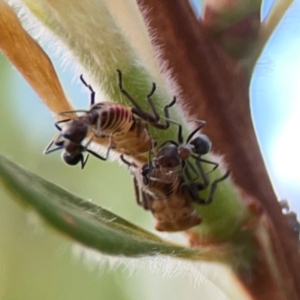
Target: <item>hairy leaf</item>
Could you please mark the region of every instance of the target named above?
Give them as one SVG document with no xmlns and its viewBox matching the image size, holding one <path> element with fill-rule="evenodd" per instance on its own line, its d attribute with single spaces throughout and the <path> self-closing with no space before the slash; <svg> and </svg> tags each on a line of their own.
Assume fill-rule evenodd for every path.
<svg viewBox="0 0 300 300">
<path fill-rule="evenodd" d="M 9 192 L 13 194 L 15 199 L 35 210 L 46 222 L 71 238 L 89 247 L 111 255 L 119 255 L 132 256 L 166 254 L 177 257 L 187 257 L 194 258 L 199 255 L 199 251 L 189 249 L 164 241 L 158 237 L 128 222 L 114 214 L 88 201 L 86 201 L 26 170 L 1 155 L 0 156 L 0 182 Z"/>
</svg>

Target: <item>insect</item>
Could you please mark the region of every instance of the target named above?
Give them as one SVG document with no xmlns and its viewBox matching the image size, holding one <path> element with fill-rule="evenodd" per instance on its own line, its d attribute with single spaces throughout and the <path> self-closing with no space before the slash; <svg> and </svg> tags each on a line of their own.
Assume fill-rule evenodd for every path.
<svg viewBox="0 0 300 300">
<path fill-rule="evenodd" d="M 146 164 L 140 167 L 126 160 L 122 154 L 120 159 L 129 166 L 131 172 L 134 176 L 134 185 L 137 203 L 147 210 L 151 211 L 156 220 L 155 229 L 159 231 L 167 231 L 171 232 L 184 230 L 200 224 L 202 220 L 195 210 L 192 203 L 192 199 L 186 187 L 182 185 L 183 181 L 179 173 L 175 171 L 165 172 L 161 169 L 150 168 L 148 164 Z"/>
<path fill-rule="evenodd" d="M 90 85 L 87 84 L 81 74 L 80 78 L 82 82 L 91 92 L 90 101 L 90 110 L 78 110 L 63 112 L 59 115 L 69 117 L 55 123 L 56 128 L 60 131 L 59 138 L 52 140 L 44 151 L 45 155 L 57 150 L 63 149 L 63 160 L 68 164 L 75 165 L 81 162 L 83 168 L 87 162 L 88 156 L 84 160 L 82 152 L 86 151 L 102 160 L 106 160 L 108 156 L 103 157 L 87 148 L 95 137 L 101 139 L 106 145 L 110 136 L 111 142 L 109 148 L 128 155 L 136 156 L 149 151 L 154 143 L 150 135 L 148 128 L 148 123 L 160 129 L 167 129 L 170 124 L 168 120 L 163 124 L 159 122 L 160 117 L 151 98 L 157 86 L 153 83 L 152 89 L 146 97 L 154 114 L 144 111 L 123 87 L 122 82 L 122 72 L 118 70 L 119 87 L 121 91 L 133 104 L 133 108 L 111 102 L 101 102 L 95 103 L 95 92 Z M 164 107 L 164 114 L 167 120 L 169 116 L 168 109 L 177 101 L 175 96 L 171 103 Z M 82 146 L 83 141 L 91 135 L 92 136 L 89 142 L 84 146 Z M 73 117 L 77 113 L 83 113 L 83 115 Z M 53 144 L 58 147 L 51 149 Z M 63 122 L 64 126 L 60 127 Z"/>
<path fill-rule="evenodd" d="M 156 155 L 152 159 L 153 163 L 156 168 L 174 168 L 181 167 L 181 171 L 185 177 L 186 176 L 189 181 L 194 181 L 190 172 L 191 169 L 196 176 L 196 179 L 201 178 L 202 182 L 197 184 L 197 189 L 194 184 L 193 190 L 195 190 L 194 195 L 198 194 L 197 190 L 203 190 L 207 188 L 209 184 L 209 180 L 207 174 L 203 169 L 201 163 L 205 163 L 214 165 L 213 169 L 210 172 L 214 171 L 218 167 L 218 163 L 213 162 L 202 158 L 202 155 L 208 154 L 211 148 L 211 143 L 208 137 L 204 134 L 197 133 L 206 124 L 205 121 L 197 120 L 200 125 L 190 133 L 185 142 L 184 140 L 182 130 L 182 126 L 177 122 L 169 120 L 171 122 L 179 126 L 178 127 L 177 142 L 173 140 L 167 140 L 159 146 Z M 194 166 L 188 159 L 193 158 L 196 162 L 197 170 Z M 213 198 L 214 189 L 211 194 Z"/>
<path fill-rule="evenodd" d="M 203 199 L 198 196 L 198 190 L 203 187 L 194 182 L 185 182 L 181 173 L 171 168 L 156 168 L 152 165 L 148 163 L 140 167 L 133 163 L 126 160 L 122 154 L 120 159 L 129 166 L 130 170 L 134 177 L 134 186 L 137 203 L 147 210 L 151 211 L 156 220 L 155 229 L 159 231 L 179 231 L 188 229 L 201 223 L 202 220 L 199 214 L 194 210 L 193 201 L 205 205 L 211 203 L 217 184 L 229 176 L 228 172 L 223 176 L 212 183 L 211 193 L 207 199 Z"/>
<path fill-rule="evenodd" d="M 158 148 L 158 150 L 153 160 L 156 167 L 169 168 L 174 168 L 181 165 L 183 169 L 188 159 L 191 157 L 198 161 L 207 163 L 215 165 L 214 169 L 217 168 L 218 164 L 201 158 L 201 156 L 206 154 L 210 152 L 211 147 L 211 143 L 208 137 L 204 134 L 197 133 L 207 122 L 200 120 L 196 121 L 201 124 L 190 133 L 186 140 L 184 142 L 182 131 L 182 125 L 174 121 L 168 120 L 178 126 L 177 142 L 173 140 L 168 140 L 162 143 Z"/>
</svg>

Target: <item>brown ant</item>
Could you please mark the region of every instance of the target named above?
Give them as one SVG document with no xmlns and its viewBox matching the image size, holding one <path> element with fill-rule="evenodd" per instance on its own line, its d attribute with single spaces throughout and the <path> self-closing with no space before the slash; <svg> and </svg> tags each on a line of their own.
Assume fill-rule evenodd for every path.
<svg viewBox="0 0 300 300">
<path fill-rule="evenodd" d="M 164 107 L 164 114 L 166 118 L 166 124 L 159 123 L 160 117 L 151 98 L 157 86 L 153 83 L 152 89 L 146 97 L 152 109 L 153 114 L 145 112 L 123 87 L 122 82 L 122 74 L 120 70 L 117 70 L 120 90 L 133 104 L 133 108 L 111 102 L 101 102 L 95 103 L 95 92 L 90 85 L 87 84 L 81 74 L 80 78 L 83 84 L 89 89 L 91 93 L 89 110 L 78 110 L 61 112 L 60 115 L 70 117 L 55 123 L 56 128 L 60 131 L 59 137 L 51 141 L 44 151 L 45 155 L 57 150 L 63 149 L 63 160 L 68 164 L 75 165 L 81 162 L 83 168 L 87 162 L 88 156 L 84 160 L 82 152 L 86 151 L 102 160 L 106 160 L 108 156 L 103 157 L 87 148 L 94 137 L 103 138 L 106 142 L 109 137 L 113 138 L 113 143 L 109 147 L 119 152 L 129 155 L 139 155 L 150 150 L 153 144 L 153 141 L 149 134 L 148 125 L 149 124 L 160 129 L 167 129 L 170 124 L 168 120 L 169 116 L 168 109 L 176 103 L 176 96 L 170 104 Z M 82 142 L 87 138 L 89 134 L 93 134 L 91 140 L 83 147 Z M 74 117 L 75 113 L 83 113 L 83 115 Z M 50 149 L 53 144 L 58 147 Z M 61 128 L 60 124 L 66 124 Z"/>
<path fill-rule="evenodd" d="M 193 202 L 204 205 L 208 205 L 212 202 L 216 188 L 218 183 L 226 179 L 230 173 L 228 172 L 223 176 L 215 180 L 212 184 L 210 193 L 207 199 L 199 198 L 198 192 L 204 189 L 203 185 L 195 182 L 196 179 L 189 181 L 185 181 L 181 173 L 172 168 L 156 168 L 149 162 L 140 167 L 134 163 L 127 161 L 122 154 L 120 159 L 129 166 L 131 172 L 134 177 L 134 186 L 137 203 L 146 209 L 151 211 L 156 220 L 155 229 L 161 231 L 176 231 L 185 230 L 201 223 L 201 218 L 194 209 Z"/>
<path fill-rule="evenodd" d="M 189 194 L 187 186 L 182 185 L 183 179 L 181 175 L 176 171 L 169 171 L 165 172 L 164 170 L 152 168 L 147 164 L 139 167 L 133 163 L 126 160 L 122 154 L 120 159 L 129 166 L 130 170 L 134 177 L 134 184 L 136 199 L 137 203 L 147 210 L 151 211 L 156 220 L 155 229 L 159 231 L 167 231 L 171 232 L 184 230 L 200 224 L 202 219 L 196 212 L 192 203 L 191 195 Z"/>
</svg>

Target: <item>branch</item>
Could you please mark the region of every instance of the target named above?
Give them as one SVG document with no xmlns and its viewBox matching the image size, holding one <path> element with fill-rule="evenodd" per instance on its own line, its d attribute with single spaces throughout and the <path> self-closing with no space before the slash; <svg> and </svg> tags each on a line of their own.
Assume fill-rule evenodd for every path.
<svg viewBox="0 0 300 300">
<path fill-rule="evenodd" d="M 243 189 L 244 199 L 249 199 L 249 207 L 258 212 L 261 203 L 267 214 L 262 218 L 268 221 L 264 223 L 268 243 L 272 245 L 271 250 L 281 274 L 281 280 L 284 280 L 284 292 L 288 299 L 297 299 L 296 295 L 300 295 L 300 272 L 300 262 L 298 252 L 298 242 L 283 215 L 270 181 L 259 149 L 252 123 L 249 106 L 249 85 L 250 79 L 247 75 L 247 71 L 230 58 L 225 55 L 199 25 L 187 1 L 179 0 L 173 1 L 172 6 L 168 5 L 168 1 L 154 0 L 138 0 L 141 10 L 147 12 L 150 29 L 158 38 L 154 41 L 160 45 L 162 60 L 167 62 L 169 68 L 182 89 L 184 96 L 184 105 L 190 106 L 190 114 L 196 117 L 208 121 L 205 131 L 211 139 L 213 144 L 213 151 L 224 154 L 235 181 Z M 257 281 L 253 282 L 244 279 L 244 282 L 255 297 L 262 299 L 280 299 L 280 292 L 274 288 L 274 283 L 266 274 L 272 277 L 271 270 L 267 271 L 260 261 L 257 271 Z M 264 286 L 264 294 L 262 298 L 260 290 Z M 271 255 L 263 250 L 266 256 Z"/>
<path fill-rule="evenodd" d="M 263 51 L 263 50 L 275 31 L 275 30 L 283 18 L 289 8 L 294 1 L 292 0 L 275 0 L 270 12 L 266 19 L 262 24 L 258 34 L 257 41 L 253 53 L 249 56 L 249 60 L 248 65 L 250 69 L 254 68 L 256 63 Z"/>
</svg>

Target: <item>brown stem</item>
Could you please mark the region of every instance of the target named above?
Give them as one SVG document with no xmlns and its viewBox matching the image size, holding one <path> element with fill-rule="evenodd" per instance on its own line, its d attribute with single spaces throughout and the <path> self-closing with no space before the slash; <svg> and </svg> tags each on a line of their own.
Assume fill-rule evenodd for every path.
<svg viewBox="0 0 300 300">
<path fill-rule="evenodd" d="M 250 79 L 247 70 L 226 55 L 213 41 L 199 24 L 186 0 L 173 0 L 171 6 L 168 0 L 137 0 L 141 11 L 147 12 L 147 20 L 152 32 L 156 35 L 155 42 L 160 46 L 162 59 L 168 66 L 181 89 L 185 97 L 185 101 L 190 109 L 189 113 L 208 122 L 205 131 L 211 138 L 213 145 L 213 152 L 225 155 L 225 159 L 233 175 L 234 181 L 249 195 L 260 201 L 273 223 L 274 229 L 270 230 L 273 254 L 284 282 L 284 287 L 288 292 L 290 299 L 298 299 L 296 295 L 300 295 L 300 261 L 298 253 L 298 242 L 290 229 L 278 203 L 267 173 L 256 138 L 252 123 L 249 106 L 249 85 Z M 270 292 L 262 294 L 258 299 L 282 299 L 279 294 L 279 287 L 275 290 L 270 269 L 266 271 L 266 262 L 262 260 L 254 270 L 255 280 L 249 281 L 243 278 L 245 284 L 253 296 L 258 297 L 261 286 Z"/>
</svg>

